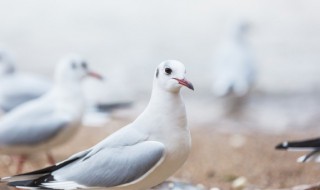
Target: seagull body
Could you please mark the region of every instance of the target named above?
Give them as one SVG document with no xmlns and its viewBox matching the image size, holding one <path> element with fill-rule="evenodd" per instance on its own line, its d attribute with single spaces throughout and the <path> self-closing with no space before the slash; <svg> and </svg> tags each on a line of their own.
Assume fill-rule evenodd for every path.
<svg viewBox="0 0 320 190">
<path fill-rule="evenodd" d="M 280 150 L 297 151 L 309 151 L 310 153 L 301 157 L 297 159 L 297 162 L 308 162 L 312 161 L 316 162 L 320 162 L 320 138 L 313 138 L 315 139 L 310 139 L 299 141 L 285 142 L 281 143 L 276 146 L 276 149 Z"/>
<path fill-rule="evenodd" d="M 46 93 L 51 87 L 51 83 L 44 77 L 38 76 L 33 74 L 18 72 L 15 71 L 14 62 L 12 57 L 4 50 L 0 48 L 0 109 L 5 112 L 10 111 L 16 107 L 28 101 L 38 98 Z"/>
<path fill-rule="evenodd" d="M 18 107 L 11 112 L 7 114 L 0 119 L 0 153 L 3 153 L 13 155 L 21 155 L 22 163 L 19 162 L 17 172 L 21 171 L 25 157 L 31 154 L 42 151 L 49 151 L 50 149 L 67 141 L 74 135 L 80 124 L 84 110 L 84 99 L 82 95 L 81 82 L 82 78 L 88 75 L 89 71 L 81 66 L 85 64 L 80 57 L 69 57 L 63 60 L 58 65 L 55 74 L 55 83 L 52 89 L 43 96 L 39 98 L 26 103 Z M 52 161 L 51 154 L 47 157 Z"/>
<path fill-rule="evenodd" d="M 29 173 L 1 179 L 2 182 L 7 182 L 12 186 L 29 189 L 39 189 L 43 188 L 54 189 L 101 188 L 113 190 L 144 190 L 157 185 L 165 180 L 181 167 L 186 160 L 189 154 L 191 143 L 190 133 L 188 128 L 185 107 L 180 93 L 180 89 L 183 85 L 193 90 L 192 84 L 185 79 L 185 69 L 183 64 L 177 61 L 171 60 L 161 63 L 157 69 L 154 78 L 152 94 L 149 104 L 141 115 L 133 122 L 117 131 L 90 149 L 83 151 L 72 156 L 68 159 L 56 165 L 40 170 Z"/>
</svg>

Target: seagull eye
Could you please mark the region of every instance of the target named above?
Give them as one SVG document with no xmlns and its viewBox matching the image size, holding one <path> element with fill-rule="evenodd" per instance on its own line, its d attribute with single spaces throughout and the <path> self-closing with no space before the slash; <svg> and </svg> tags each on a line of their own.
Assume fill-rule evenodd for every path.
<svg viewBox="0 0 320 190">
<path fill-rule="evenodd" d="M 77 67 L 76 63 L 74 62 L 72 62 L 71 65 L 72 69 L 76 69 Z"/>
<path fill-rule="evenodd" d="M 165 68 L 165 73 L 169 75 L 172 73 L 172 69 L 170 68 Z"/>
<path fill-rule="evenodd" d="M 81 68 L 87 69 L 88 67 L 86 62 L 82 62 L 81 66 L 83 67 Z"/>
</svg>

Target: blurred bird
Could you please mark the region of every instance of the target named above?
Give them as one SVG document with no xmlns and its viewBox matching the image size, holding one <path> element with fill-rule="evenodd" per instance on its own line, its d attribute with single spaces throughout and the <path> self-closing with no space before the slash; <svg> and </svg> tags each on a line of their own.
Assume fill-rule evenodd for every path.
<svg viewBox="0 0 320 190">
<path fill-rule="evenodd" d="M 8 52 L 3 49 L 0 49 L 0 111 L 7 112 L 20 105 L 26 102 L 39 97 L 48 91 L 51 87 L 51 83 L 45 78 L 37 75 L 19 72 L 16 72 L 13 59 Z"/>
<path fill-rule="evenodd" d="M 225 40 L 217 51 L 215 55 L 213 71 L 213 82 L 212 91 L 215 96 L 220 97 L 230 97 L 229 104 L 231 101 L 231 109 L 237 109 L 242 105 L 246 95 L 248 94 L 254 83 L 255 77 L 255 71 L 253 63 L 253 57 L 250 49 L 247 43 L 247 38 L 246 38 L 249 27 L 248 23 L 241 21 L 236 23 L 228 34 Z"/>
<path fill-rule="evenodd" d="M 298 151 L 310 151 L 310 153 L 301 157 L 297 159 L 297 162 L 308 162 L 312 161 L 316 162 L 320 162 L 320 138 L 313 138 L 315 139 L 311 139 L 299 141 L 285 142 L 278 144 L 275 148 L 279 150 Z"/>
<path fill-rule="evenodd" d="M 82 92 L 81 83 L 82 79 L 89 75 L 101 79 L 99 75 L 89 70 L 87 62 L 79 56 L 71 56 L 62 60 L 57 66 L 55 72 L 54 84 L 53 88 L 40 98 L 28 102 L 18 107 L 1 118 L 0 123 L 0 154 L 19 155 L 19 160 L 16 173 L 20 173 L 27 156 L 37 152 L 46 151 L 49 162 L 53 165 L 54 161 L 49 151 L 50 149 L 67 141 L 74 135 L 80 125 L 84 109 L 84 100 Z"/>
<path fill-rule="evenodd" d="M 114 118 L 113 113 L 119 110 L 127 109 L 132 107 L 133 103 L 132 95 L 130 92 L 130 88 L 124 80 L 125 69 L 120 69 L 117 67 L 119 69 L 111 71 L 108 75 L 107 79 L 102 82 L 93 80 L 86 80 L 83 85 L 84 92 L 86 99 L 87 104 L 87 108 L 83 123 L 86 126 L 104 126 L 109 121 Z"/>
<path fill-rule="evenodd" d="M 180 90 L 183 85 L 193 90 L 193 86 L 185 77 L 185 67 L 181 62 L 170 60 L 163 62 L 158 66 L 154 75 L 153 89 L 150 101 L 147 107 L 141 115 L 134 121 L 130 124 L 117 131 L 93 147 L 72 156 L 68 159 L 48 168 L 28 173 L 0 179 L 3 182 L 7 182 L 11 186 L 28 189 L 77 189 L 102 188 L 122 190 L 138 190 L 147 189 L 157 185 L 162 182 L 179 169 L 186 160 L 189 154 L 191 142 L 189 130 L 187 126 L 187 122 L 185 106 L 180 94 Z"/>
</svg>

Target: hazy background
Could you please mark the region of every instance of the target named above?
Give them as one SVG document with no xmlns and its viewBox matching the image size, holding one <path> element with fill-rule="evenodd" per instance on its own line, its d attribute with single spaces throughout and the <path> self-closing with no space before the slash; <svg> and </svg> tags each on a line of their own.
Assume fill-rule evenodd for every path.
<svg viewBox="0 0 320 190">
<path fill-rule="evenodd" d="M 2 0 L 0 4 L 0 43 L 14 54 L 18 69 L 43 74 L 51 78 L 56 62 L 62 57 L 70 53 L 79 53 L 88 59 L 95 68 L 107 75 L 111 86 L 104 90 L 132 100 L 139 100 L 144 103 L 138 105 L 137 112 L 143 109 L 151 91 L 152 79 L 155 67 L 162 61 L 168 59 L 176 59 L 185 63 L 188 73 L 188 77 L 194 84 L 196 92 L 183 92 L 187 97 L 187 103 L 190 122 L 201 123 L 211 122 L 217 118 L 218 109 L 214 98 L 211 94 L 213 55 L 220 42 L 224 40 L 228 31 L 228 26 L 238 19 L 247 20 L 251 26 L 249 41 L 255 57 L 258 76 L 254 94 L 247 110 L 251 126 L 257 126 L 260 122 L 262 128 L 270 128 L 283 130 L 296 125 L 305 127 L 316 125 L 319 111 L 318 107 L 319 103 L 318 98 L 320 83 L 320 2 L 315 0 L 306 1 L 300 0 L 263 0 L 259 1 L 251 0 L 233 1 L 193 0 L 109 0 L 96 0 L 92 1 L 78 0 L 59 1 L 53 0 L 31 0 L 27 1 L 19 0 Z"/>
<path fill-rule="evenodd" d="M 319 179 L 319 163 L 299 164 L 294 161 L 301 156 L 301 152 L 290 153 L 273 150 L 277 143 L 287 140 L 297 140 L 319 136 L 320 127 L 320 0 L 176 0 L 10 0 L 0 0 L 0 45 L 8 49 L 15 56 L 17 70 L 45 75 L 51 79 L 56 63 L 63 57 L 71 53 L 77 53 L 87 58 L 93 68 L 107 76 L 107 85 L 98 86 L 99 90 L 90 89 L 87 93 L 108 101 L 134 101 L 134 106 L 128 109 L 113 113 L 113 120 L 99 128 L 83 127 L 73 140 L 53 152 L 57 160 L 63 160 L 76 152 L 89 148 L 116 130 L 130 122 L 142 111 L 148 102 L 155 68 L 162 61 L 169 59 L 178 59 L 186 65 L 188 78 L 195 85 L 195 92 L 183 88 L 192 137 L 193 147 L 188 161 L 174 177 L 198 184 L 203 184 L 207 187 L 218 187 L 222 189 L 231 189 L 233 180 L 243 176 L 248 179 L 248 183 L 259 189 L 286 188 L 297 185 L 317 183 Z M 227 38 L 233 24 L 240 20 L 250 23 L 248 38 L 254 57 L 257 74 L 257 82 L 245 105 L 234 118 L 223 114 L 228 102 L 214 97 L 212 92 L 214 55 Z M 0 157 L 0 176 L 8 176 L 14 174 L 15 164 L 7 165 L 4 158 Z M 26 167 L 26 172 L 41 168 L 46 165 L 44 157 L 40 157 Z M 8 189 L 0 185 L 0 189 Z"/>
</svg>

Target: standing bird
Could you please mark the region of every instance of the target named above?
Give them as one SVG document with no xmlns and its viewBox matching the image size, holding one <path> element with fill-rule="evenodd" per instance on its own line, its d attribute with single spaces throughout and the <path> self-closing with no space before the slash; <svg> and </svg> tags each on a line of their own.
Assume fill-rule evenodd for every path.
<svg viewBox="0 0 320 190">
<path fill-rule="evenodd" d="M 221 46 L 217 51 L 215 55 L 213 71 L 213 82 L 212 91 L 215 96 L 220 97 L 228 97 L 228 106 L 230 110 L 227 110 L 227 112 L 237 111 L 241 108 L 244 101 L 254 83 L 255 77 L 255 71 L 253 63 L 254 63 L 250 48 L 247 43 L 247 32 L 249 27 L 248 23 L 242 21 L 235 24 L 228 33 L 227 38 Z"/>
<path fill-rule="evenodd" d="M 313 138 L 315 139 L 311 139 L 299 141 L 285 142 L 278 144 L 275 148 L 279 150 L 298 151 L 310 151 L 310 153 L 301 157 L 297 159 L 297 162 L 308 162 L 312 161 L 316 162 L 320 162 L 320 138 Z"/>
<path fill-rule="evenodd" d="M 40 98 L 28 102 L 18 107 L 0 119 L 0 153 L 11 155 L 19 155 L 19 160 L 17 169 L 17 173 L 21 172 L 25 161 L 29 155 L 43 151 L 47 152 L 47 156 L 50 163 L 54 164 L 53 158 L 49 152 L 51 148 L 62 144 L 69 140 L 76 132 L 80 125 L 84 109 L 84 99 L 82 93 L 81 82 L 85 77 L 89 75 L 100 78 L 98 74 L 90 71 L 86 62 L 81 58 L 77 56 L 73 56 L 62 60 L 58 65 L 55 72 L 55 82 L 53 88 Z"/>
<path fill-rule="evenodd" d="M 8 182 L 8 185 L 28 189 L 76 189 L 105 188 L 109 190 L 144 190 L 150 188 L 159 184 L 165 180 L 181 167 L 186 160 L 189 154 L 191 143 L 190 132 L 187 126 L 187 120 L 185 106 L 180 93 L 181 86 L 185 86 L 193 91 L 193 86 L 185 77 L 186 71 L 184 65 L 180 62 L 173 60 L 163 62 L 158 66 L 154 75 L 153 88 L 150 102 L 144 111 L 136 120 L 117 131 L 93 147 L 72 156 L 68 159 L 48 168 L 16 176 L 1 179 L 2 182 Z"/>
<path fill-rule="evenodd" d="M 28 101 L 38 98 L 47 92 L 51 87 L 51 83 L 46 78 L 32 74 L 19 72 L 15 71 L 14 61 L 10 54 L 3 49 L 0 49 L 0 110 L 3 112 L 8 112 L 20 105 Z"/>
</svg>

